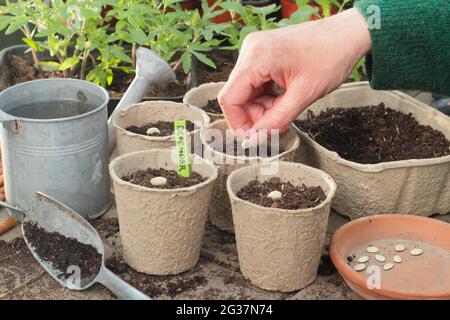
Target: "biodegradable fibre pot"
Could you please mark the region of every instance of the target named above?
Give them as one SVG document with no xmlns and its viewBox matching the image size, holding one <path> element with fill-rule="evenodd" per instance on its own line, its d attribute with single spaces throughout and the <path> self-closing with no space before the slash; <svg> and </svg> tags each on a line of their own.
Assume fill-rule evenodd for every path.
<svg viewBox="0 0 450 320">
<path fill-rule="evenodd" d="M 343 159 L 337 153 L 328 150 L 310 138 L 307 134 L 296 128 L 302 142 L 301 147 L 302 152 L 298 154 L 298 161 L 323 170 L 331 175 L 339 186 L 332 205 L 339 213 L 352 219 L 377 214 L 390 212 L 402 214 L 411 214 L 425 216 L 450 212 L 450 156 L 430 159 L 420 159 L 386 162 L 375 164 L 361 164 Z M 374 91 L 367 82 L 361 82 L 344 85 L 334 92 L 319 100 L 308 108 L 316 114 L 331 107 L 350 107 L 370 105 L 376 105 L 382 102 L 389 108 L 405 113 L 412 113 L 419 124 L 428 125 L 441 132 L 450 140 L 450 118 L 403 93 L 396 91 Z M 299 116 L 300 120 L 307 116 L 306 112 Z"/>
<path fill-rule="evenodd" d="M 199 86 L 188 91 L 184 97 L 183 102 L 188 105 L 199 108 L 203 109 L 207 104 L 209 100 L 217 99 L 219 93 L 225 84 L 227 82 L 212 82 L 210 83 L 206 83 Z M 224 114 L 217 114 L 206 112 L 210 118 L 212 122 L 224 118 Z"/>
<path fill-rule="evenodd" d="M 160 275 L 178 274 L 192 268 L 198 261 L 213 184 L 217 176 L 218 172 L 214 165 L 196 155 L 191 155 L 192 171 L 197 172 L 208 179 L 202 183 L 189 187 L 174 189 L 163 189 L 149 188 L 137 185 L 125 181 L 120 178 L 138 170 L 145 170 L 150 166 L 154 168 L 163 168 L 169 170 L 177 170 L 177 164 L 173 160 L 175 155 L 173 150 L 154 149 L 145 151 L 134 152 L 118 157 L 111 162 L 109 168 L 115 192 L 124 258 L 129 265 L 138 271 L 149 274 Z"/>
<path fill-rule="evenodd" d="M 118 153 L 121 155 L 132 152 L 153 149 L 170 149 L 175 147 L 175 140 L 174 135 L 158 137 L 136 134 L 126 130 L 130 126 L 140 126 L 159 121 L 189 120 L 197 125 L 199 129 L 190 132 L 188 143 L 192 142 L 201 149 L 200 132 L 201 128 L 207 126 L 210 120 L 207 114 L 201 109 L 181 103 L 166 101 L 148 101 L 131 105 L 122 110 L 113 113 L 112 123 L 116 131 Z"/>
<path fill-rule="evenodd" d="M 267 171 L 271 171 L 271 166 L 274 161 L 279 162 L 280 160 L 291 161 L 294 159 L 295 153 L 300 143 L 300 139 L 291 128 L 285 133 L 280 136 L 279 146 L 284 151 L 275 156 L 266 158 L 258 157 L 249 157 L 228 155 L 222 152 L 214 150 L 208 143 L 208 129 L 216 129 L 220 131 L 225 139 L 226 133 L 228 126 L 225 120 L 218 120 L 207 127 L 202 133 L 202 141 L 203 145 L 204 157 L 214 163 L 218 168 L 218 177 L 214 187 L 211 203 L 209 210 L 209 216 L 212 223 L 221 230 L 233 233 L 234 231 L 230 202 L 226 186 L 227 179 L 230 173 L 237 169 L 247 166 L 251 164 L 260 163 L 265 167 L 267 167 Z"/>
<path fill-rule="evenodd" d="M 227 181 L 227 187 L 231 202 L 240 268 L 245 278 L 249 279 L 253 284 L 267 290 L 287 292 L 301 289 L 313 282 L 316 277 L 327 227 L 331 202 L 336 190 L 336 185 L 332 178 L 323 171 L 302 164 L 280 161 L 278 172 L 268 175 L 263 172 L 260 165 L 253 165 L 239 169 L 231 173 Z M 263 182 L 272 177 L 278 177 L 295 185 L 304 184 L 308 186 L 320 186 L 326 194 L 326 199 L 316 207 L 305 209 L 291 210 L 263 207 L 241 199 L 236 196 L 237 192 L 251 181 L 256 180 Z"/>
</svg>

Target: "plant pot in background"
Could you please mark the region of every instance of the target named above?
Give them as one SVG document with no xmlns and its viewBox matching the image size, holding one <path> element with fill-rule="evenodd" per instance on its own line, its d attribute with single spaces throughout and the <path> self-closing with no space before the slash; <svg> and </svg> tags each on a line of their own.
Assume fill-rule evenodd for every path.
<svg viewBox="0 0 450 320">
<path fill-rule="evenodd" d="M 227 11 L 220 14 L 213 18 L 212 19 L 213 22 L 216 23 L 223 23 L 228 22 L 232 20 L 230 12 Z M 208 6 L 211 7 L 218 1 L 216 0 L 207 0 Z M 223 9 L 220 7 L 218 7 L 213 10 L 215 11 Z"/>
<path fill-rule="evenodd" d="M 343 215 L 353 219 L 371 215 L 388 213 L 411 214 L 425 216 L 450 212 L 450 155 L 438 158 L 395 161 L 372 164 L 362 164 L 344 159 L 335 152 L 330 151 L 310 138 L 308 134 L 295 127 L 301 138 L 301 148 L 302 152 L 298 153 L 299 161 L 325 171 L 333 177 L 339 187 L 332 204 L 333 208 Z M 394 110 L 413 115 L 419 124 L 428 125 L 444 134 L 450 140 L 450 118 L 428 106 L 403 93 L 396 91 L 378 91 L 371 89 L 367 82 L 345 84 L 340 88 L 314 103 L 307 109 L 316 114 L 331 107 L 338 107 L 347 108 L 368 105 L 377 105 L 382 102 L 388 107 Z M 300 114 L 299 119 L 306 119 L 307 112 Z"/>
<path fill-rule="evenodd" d="M 136 134 L 126 130 L 130 126 L 140 126 L 159 121 L 189 120 L 199 125 L 199 129 L 190 132 L 190 136 L 189 143 L 193 141 L 201 148 L 200 135 L 200 130 L 209 124 L 210 120 L 207 114 L 201 109 L 183 104 L 169 101 L 149 101 L 131 105 L 118 112 L 114 112 L 112 119 L 113 126 L 116 132 L 118 154 L 122 155 L 134 151 L 139 151 L 157 148 L 160 149 L 170 149 L 175 147 L 175 141 L 174 136 L 154 137 L 146 135 Z"/>
<path fill-rule="evenodd" d="M 178 274 L 194 267 L 198 260 L 214 180 L 217 176 L 217 170 L 211 163 L 191 154 L 192 171 L 197 172 L 208 180 L 190 187 L 174 189 L 160 189 L 144 187 L 132 184 L 121 179 L 124 176 L 139 170 L 145 170 L 149 167 L 171 170 L 177 170 L 177 165 L 172 159 L 172 150 L 151 150 L 146 151 L 130 153 L 113 160 L 109 166 L 115 192 L 123 251 L 125 261 L 133 268 L 140 272 L 158 275 Z"/>
<path fill-rule="evenodd" d="M 327 227 L 331 202 L 336 189 L 336 185 L 331 177 L 323 171 L 299 164 L 290 162 L 280 162 L 278 173 L 271 175 L 263 175 L 259 165 L 254 165 L 239 169 L 231 173 L 227 182 L 227 186 L 231 201 L 240 268 L 245 278 L 249 279 L 252 284 L 267 290 L 289 292 L 302 289 L 314 281 L 316 277 Z M 277 177 L 296 185 L 303 183 L 308 186 L 320 186 L 327 196 L 324 202 L 313 208 L 294 210 L 289 210 L 259 206 L 241 199 L 236 195 L 240 189 L 253 180 L 264 182 L 272 177 Z"/>
<path fill-rule="evenodd" d="M 280 137 L 280 146 L 284 151 L 275 156 L 266 158 L 256 157 L 249 157 L 228 155 L 219 151 L 214 150 L 208 143 L 208 129 L 216 129 L 220 131 L 224 137 L 228 126 L 225 120 L 218 120 L 208 126 L 202 133 L 201 138 L 203 146 L 204 158 L 209 160 L 217 166 L 219 171 L 218 178 L 214 186 L 213 195 L 209 211 L 209 216 L 212 223 L 221 230 L 233 233 L 234 231 L 231 209 L 226 185 L 226 181 L 230 173 L 237 169 L 256 163 L 277 161 L 281 160 L 292 161 L 300 142 L 299 138 L 291 128 Z"/>
<path fill-rule="evenodd" d="M 183 103 L 195 107 L 202 109 L 207 105 L 208 101 L 217 99 L 218 94 L 225 84 L 225 82 L 216 82 L 210 83 L 203 84 L 195 88 L 194 88 L 187 92 L 183 99 Z M 224 118 L 224 115 L 215 113 L 207 112 L 207 113 L 211 120 L 211 122 Z"/>
<path fill-rule="evenodd" d="M 296 0 L 280 0 L 281 10 L 281 18 L 289 18 L 293 13 L 297 11 L 298 7 L 295 1 Z M 320 6 L 313 1 L 312 0 L 309 4 L 310 6 L 319 8 L 319 13 L 322 17 L 323 12 L 321 6 Z M 339 10 L 335 5 L 331 5 L 331 13 L 332 15 L 337 14 Z M 315 20 L 319 19 L 316 15 L 311 15 L 310 20 Z"/>
</svg>

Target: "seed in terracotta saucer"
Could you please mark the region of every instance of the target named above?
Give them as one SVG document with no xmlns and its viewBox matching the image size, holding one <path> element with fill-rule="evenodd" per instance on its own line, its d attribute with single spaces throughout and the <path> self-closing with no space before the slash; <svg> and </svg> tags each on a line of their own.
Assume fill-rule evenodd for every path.
<svg viewBox="0 0 450 320">
<path fill-rule="evenodd" d="M 385 256 L 378 254 L 376 256 L 375 254 L 375 259 L 380 262 L 385 262 L 386 260 Z"/>
<path fill-rule="evenodd" d="M 266 196 L 268 197 L 272 199 L 272 200 L 276 200 L 281 198 L 282 197 L 282 193 L 279 191 L 275 190 L 271 192 Z"/>
<path fill-rule="evenodd" d="M 147 135 L 156 135 L 160 134 L 160 130 L 159 129 L 155 127 L 152 127 L 150 128 L 146 131 Z"/>
<path fill-rule="evenodd" d="M 168 180 L 164 177 L 155 177 L 150 180 L 150 183 L 155 186 L 162 186 L 166 185 L 167 181 Z"/>
<path fill-rule="evenodd" d="M 369 261 L 369 256 L 362 256 L 360 257 L 356 260 L 360 263 L 364 263 Z"/>
<path fill-rule="evenodd" d="M 243 140 L 241 144 L 241 145 L 243 149 L 249 149 L 250 147 L 250 140 L 247 138 Z"/>
<path fill-rule="evenodd" d="M 415 248 L 411 250 L 410 253 L 411 255 L 416 256 L 421 255 L 423 252 L 423 250 L 419 248 Z"/>
<path fill-rule="evenodd" d="M 377 247 L 373 246 L 368 246 L 370 247 L 367 247 L 366 251 L 370 253 L 375 253 L 379 252 L 379 249 Z"/>
<path fill-rule="evenodd" d="M 385 265 L 384 263 L 383 269 L 387 271 L 388 270 L 392 269 L 394 266 L 392 263 L 386 263 Z"/>
<path fill-rule="evenodd" d="M 358 272 L 362 271 L 366 268 L 366 264 L 362 263 L 358 264 L 356 264 L 353 268 L 354 270 Z"/>
<path fill-rule="evenodd" d="M 396 263 L 401 263 L 402 261 L 402 260 L 401 256 L 397 255 L 396 254 L 393 258 L 393 261 Z"/>
<path fill-rule="evenodd" d="M 407 250 L 406 249 L 405 245 L 401 244 L 396 244 L 394 248 L 396 250 L 394 251 L 400 252 L 405 251 L 403 250 Z"/>
</svg>

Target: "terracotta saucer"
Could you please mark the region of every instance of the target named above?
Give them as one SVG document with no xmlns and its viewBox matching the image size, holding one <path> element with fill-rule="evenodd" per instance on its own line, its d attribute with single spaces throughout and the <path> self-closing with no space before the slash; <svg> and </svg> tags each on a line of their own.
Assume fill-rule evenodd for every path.
<svg viewBox="0 0 450 320">
<path fill-rule="evenodd" d="M 337 230 L 332 239 L 330 247 L 330 256 L 335 266 L 350 288 L 363 298 L 368 299 L 450 299 L 450 224 L 433 219 L 415 216 L 390 214 L 361 218 L 346 224 Z M 358 272 L 353 270 L 353 266 L 358 263 L 357 258 L 363 255 L 371 257 L 365 270 Z M 374 259 L 375 253 L 369 253 L 365 250 L 370 244 L 379 248 L 378 254 L 385 256 L 386 262 L 379 262 Z M 414 248 L 419 248 L 423 250 L 422 255 L 414 256 L 409 252 Z M 403 244 L 407 248 L 402 252 L 398 252 L 393 248 L 397 244 Z M 395 264 L 393 268 L 387 271 L 382 268 L 385 263 Z M 401 263 L 396 263 L 392 260 L 394 255 L 398 255 L 403 258 Z"/>
</svg>

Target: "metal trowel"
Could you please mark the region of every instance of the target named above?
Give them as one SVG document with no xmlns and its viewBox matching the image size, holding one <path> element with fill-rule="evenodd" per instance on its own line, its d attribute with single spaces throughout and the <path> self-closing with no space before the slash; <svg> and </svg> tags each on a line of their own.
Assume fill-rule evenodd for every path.
<svg viewBox="0 0 450 320">
<path fill-rule="evenodd" d="M 50 276 L 63 286 L 73 290 L 83 290 L 87 289 L 97 282 L 102 284 L 117 296 L 118 298 L 126 300 L 151 300 L 149 297 L 118 277 L 105 266 L 105 251 L 103 243 L 98 233 L 86 220 L 73 210 L 52 198 L 37 191 L 31 209 L 25 213 L 18 209 L 13 207 L 8 208 L 22 214 L 22 220 L 17 213 L 16 217 L 22 222 L 22 231 L 26 244 L 33 255 L 43 268 L 47 271 Z M 64 278 L 58 277 L 64 270 L 58 270 L 53 268 L 51 264 L 40 257 L 33 246 L 28 240 L 24 228 L 24 224 L 29 222 L 35 224 L 41 228 L 48 232 L 57 232 L 66 237 L 73 238 L 82 243 L 90 245 L 97 249 L 102 258 L 101 266 L 98 274 L 92 279 L 77 279 L 73 277 Z"/>
</svg>

